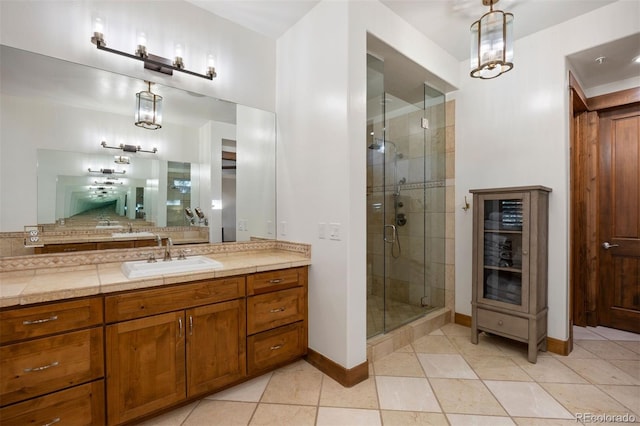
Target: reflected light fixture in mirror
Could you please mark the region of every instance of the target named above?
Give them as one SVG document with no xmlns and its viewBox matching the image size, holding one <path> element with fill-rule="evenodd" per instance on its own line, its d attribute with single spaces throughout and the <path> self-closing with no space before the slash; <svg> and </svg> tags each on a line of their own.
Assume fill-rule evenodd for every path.
<svg viewBox="0 0 640 426">
<path fill-rule="evenodd" d="M 483 79 L 491 79 L 511 70 L 513 66 L 513 14 L 504 12 L 500 10 L 493 10 L 493 6 L 500 0 L 482 0 L 483 6 L 490 6 L 490 11 L 471 25 L 471 46 L 470 73 L 471 77 Z"/>
<path fill-rule="evenodd" d="M 113 170 L 115 169 L 106 168 L 102 168 L 99 170 L 92 170 L 91 168 L 87 168 L 90 173 L 100 173 L 109 175 L 112 174 L 125 174 L 126 172 L 125 170 L 119 171 Z"/>
<path fill-rule="evenodd" d="M 126 152 L 136 153 L 137 152 L 154 153 L 154 154 L 158 152 L 157 148 L 153 148 L 149 150 L 142 149 L 140 146 L 121 144 L 118 146 L 109 146 L 106 141 L 102 141 L 100 145 L 104 148 L 109 149 L 117 149 Z"/>
<path fill-rule="evenodd" d="M 135 125 L 146 129 L 155 130 L 162 128 L 162 97 L 151 92 L 151 86 L 153 83 L 146 81 L 149 90 L 136 93 L 136 102 Z"/>
</svg>

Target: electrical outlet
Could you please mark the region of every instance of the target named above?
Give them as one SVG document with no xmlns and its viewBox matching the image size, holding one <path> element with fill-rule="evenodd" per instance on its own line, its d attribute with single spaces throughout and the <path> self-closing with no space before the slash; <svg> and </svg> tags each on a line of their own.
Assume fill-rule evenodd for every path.
<svg viewBox="0 0 640 426">
<path fill-rule="evenodd" d="M 281 221 L 280 224 L 280 235 L 282 236 L 286 236 L 287 234 L 287 222 L 285 221 Z"/>
<path fill-rule="evenodd" d="M 329 238 L 332 240 L 340 240 L 340 223 L 330 223 L 329 226 Z"/>
<path fill-rule="evenodd" d="M 268 219 L 266 226 L 267 224 L 267 234 L 269 235 L 273 235 L 274 233 L 273 225 L 273 221 L 269 220 Z"/>
</svg>

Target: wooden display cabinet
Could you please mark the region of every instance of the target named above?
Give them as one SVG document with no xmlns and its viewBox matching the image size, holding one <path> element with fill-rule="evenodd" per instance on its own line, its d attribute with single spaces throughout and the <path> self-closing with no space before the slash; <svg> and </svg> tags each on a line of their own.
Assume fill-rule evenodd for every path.
<svg viewBox="0 0 640 426">
<path fill-rule="evenodd" d="M 551 189 L 541 186 L 520 187 L 470 190 L 474 197 L 473 224 L 473 278 L 471 342 L 477 345 L 479 332 L 483 331 L 528 343 L 528 360 L 535 364 L 538 350 L 546 351 L 547 321 L 548 195 Z"/>
</svg>

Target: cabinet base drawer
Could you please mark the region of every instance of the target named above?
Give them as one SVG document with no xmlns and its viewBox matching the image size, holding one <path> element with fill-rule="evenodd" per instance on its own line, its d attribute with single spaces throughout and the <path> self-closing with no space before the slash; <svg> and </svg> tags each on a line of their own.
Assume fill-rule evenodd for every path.
<svg viewBox="0 0 640 426">
<path fill-rule="evenodd" d="M 298 321 L 304 320 L 306 312 L 306 296 L 304 287 L 298 287 L 294 288 L 250 297 L 247 300 L 247 334 L 253 334 Z"/>
<path fill-rule="evenodd" d="M 65 387 L 97 379 L 103 376 L 103 330 L 101 326 L 91 329 L 38 339 L 6 346 L 0 347 L 0 402 L 3 406 L 58 390 Z"/>
<path fill-rule="evenodd" d="M 295 323 L 248 337 L 247 353 L 248 365 L 248 373 L 251 375 L 262 370 L 265 370 L 301 356 L 306 353 L 307 341 L 305 331 L 305 322 L 301 322 Z"/>
<path fill-rule="evenodd" d="M 522 339 L 528 339 L 528 321 L 527 319 L 492 311 L 481 309 L 477 309 L 477 321 L 478 327 L 484 330 L 493 331 L 501 334 L 505 334 Z"/>
<path fill-rule="evenodd" d="M 58 423 L 66 425 L 105 425 L 104 400 L 104 384 L 103 379 L 95 382 L 85 384 L 0 409 L 0 424 L 9 426 L 18 425 L 54 425 Z"/>
</svg>

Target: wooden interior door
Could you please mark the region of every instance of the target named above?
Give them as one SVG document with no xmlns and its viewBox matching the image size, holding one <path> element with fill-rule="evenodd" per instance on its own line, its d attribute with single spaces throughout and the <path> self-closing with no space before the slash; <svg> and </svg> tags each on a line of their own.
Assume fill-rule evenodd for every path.
<svg viewBox="0 0 640 426">
<path fill-rule="evenodd" d="M 628 106 L 600 112 L 600 136 L 598 236 L 600 247 L 598 270 L 599 279 L 598 298 L 598 322 L 602 325 L 640 333 L 640 102 Z"/>
</svg>

